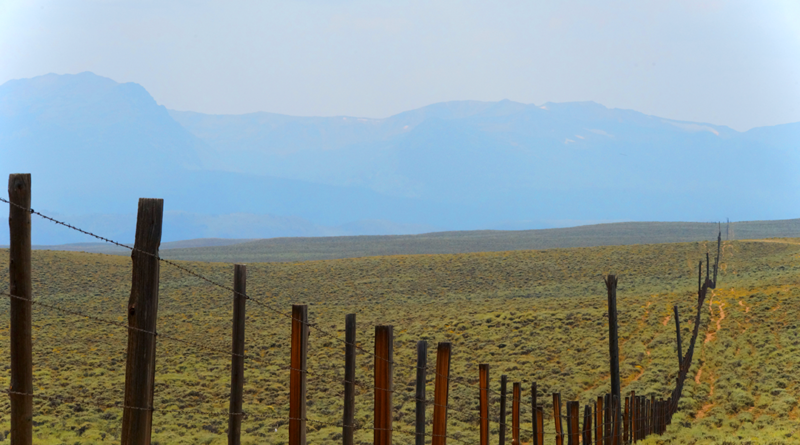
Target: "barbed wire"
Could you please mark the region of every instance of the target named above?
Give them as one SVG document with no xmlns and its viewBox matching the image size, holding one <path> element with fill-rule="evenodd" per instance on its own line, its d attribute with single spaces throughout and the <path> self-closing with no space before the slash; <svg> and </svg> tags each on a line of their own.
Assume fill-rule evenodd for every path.
<svg viewBox="0 0 800 445">
<path fill-rule="evenodd" d="M 342 342 L 347 346 L 353 346 L 357 351 L 392 364 L 414 370 L 424 369 L 429 370 L 429 366 L 410 365 L 399 363 L 395 360 L 379 356 L 366 350 L 354 342 L 348 342 L 340 337 L 325 330 L 316 323 L 312 323 L 295 317 L 268 304 L 261 299 L 235 290 L 231 287 L 215 281 L 188 268 L 149 252 L 114 241 L 40 213 L 31 208 L 26 208 L 0 197 L 1 201 L 30 212 L 52 222 L 108 243 L 139 253 L 150 256 L 173 267 L 212 285 L 225 290 L 249 300 L 271 312 L 301 323 L 330 338 Z M 61 312 L 81 317 L 96 322 L 122 327 L 132 331 L 137 331 L 192 346 L 196 348 L 228 355 L 264 361 L 255 356 L 247 356 L 216 348 L 190 341 L 133 327 L 117 321 L 105 319 L 55 305 L 21 297 L 2 292 L 5 296 L 22 300 Z M 433 367 L 435 376 L 443 378 L 445 382 L 476 387 L 479 382 L 470 382 L 465 377 L 440 374 Z M 339 377 L 341 383 L 357 385 L 361 387 L 381 391 L 396 392 L 390 388 L 381 388 L 356 381 L 349 381 Z M 708 288 L 713 286 L 708 277 L 699 292 L 698 315 Z M 651 422 L 657 419 L 661 420 L 670 416 L 667 410 L 655 416 L 648 415 L 650 410 L 647 410 L 644 422 Z M 436 407 L 444 407 L 450 409 L 449 405 L 442 405 L 432 401 L 412 397 L 405 399 L 425 403 L 426 406 L 432 404 Z M 132 407 L 117 405 L 98 405 L 100 406 L 157 411 L 153 408 Z M 691 357 L 691 352 L 695 343 L 699 326 L 696 323 L 692 338 L 688 356 Z M 327 422 L 311 419 L 273 418 L 277 421 L 294 420 L 303 420 L 316 423 L 325 424 Z M 218 415 L 225 412 L 196 411 L 179 409 L 181 413 L 194 412 L 211 415 Z M 284 365 L 280 369 L 311 374 L 307 369 L 299 369 Z M 540 432 L 519 428 L 519 425 L 516 429 L 527 434 L 545 434 L 545 431 Z M 617 422 L 611 421 L 598 425 L 595 421 L 595 428 L 613 426 Z M 18 392 L 7 390 L 9 394 L 37 397 L 32 394 Z M 508 428 L 510 424 L 494 421 L 501 427 Z M 352 428 L 365 429 L 377 429 L 367 427 L 353 425 Z M 575 417 L 560 415 L 561 419 L 572 420 Z M 232 413 L 228 412 L 227 415 L 242 415 L 246 417 L 246 413 Z M 569 433 L 559 433 L 552 431 L 558 436 L 567 436 Z M 648 428 L 652 430 L 659 428 L 655 423 Z M 582 435 L 582 430 L 571 434 L 577 436 Z M 179 322 L 197 325 L 184 319 Z M 328 426 L 342 426 L 344 425 L 327 423 Z M 454 420 L 469 423 L 474 420 Z M 398 428 L 390 430 L 405 433 Z M 454 440 L 464 442 L 452 437 L 447 437 Z M 64 398 L 54 398 L 63 402 Z M 487 419 L 479 416 L 479 421 Z M 482 391 L 489 388 L 478 388 Z M 164 408 L 158 411 L 169 411 Z M 463 411 L 453 410 L 453 412 L 465 412 Z M 653 412 L 657 409 L 652 407 Z M 407 433 L 413 435 L 417 433 Z"/>
</svg>

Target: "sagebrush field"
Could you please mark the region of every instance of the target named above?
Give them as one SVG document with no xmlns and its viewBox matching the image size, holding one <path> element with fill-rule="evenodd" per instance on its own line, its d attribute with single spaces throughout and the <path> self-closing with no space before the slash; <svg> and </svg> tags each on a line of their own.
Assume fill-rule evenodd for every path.
<svg viewBox="0 0 800 445">
<path fill-rule="evenodd" d="M 477 444 L 478 363 L 491 364 L 492 418 L 498 418 L 500 374 L 523 384 L 522 428 L 530 430 L 530 383 L 536 381 L 547 413 L 551 414 L 551 393 L 586 404 L 608 390 L 608 332 L 603 274 L 618 274 L 622 391 L 667 398 L 678 368 L 672 305 L 679 305 L 684 342 L 688 344 L 696 299 L 697 264 L 715 244 L 705 242 L 442 255 L 411 255 L 287 263 L 248 264 L 248 293 L 287 313 L 292 303 L 308 303 L 310 320 L 342 340 L 346 313 L 357 313 L 359 345 L 371 352 L 374 324 L 395 326 L 395 428 L 413 433 L 415 344 L 419 339 L 429 342 L 429 363 L 433 363 L 436 342 L 453 341 L 452 374 L 448 435 Z M 800 240 L 794 239 L 724 242 L 718 286 L 704 307 L 698 347 L 679 411 L 665 435 L 648 438 L 647 443 L 797 443 L 800 346 L 798 333 L 800 292 Z M 35 399 L 36 444 L 119 444 L 121 409 L 109 406 L 122 403 L 127 330 L 34 306 L 34 392 L 53 399 Z M 230 356 L 161 338 L 158 343 L 153 442 L 160 444 L 225 444 L 226 440 Z M 249 302 L 247 308 L 245 390 L 243 444 L 285 443 L 287 437 L 290 319 Z M 124 323 L 130 280 L 130 259 L 121 256 L 47 251 L 33 252 L 35 299 Z M 230 349 L 231 294 L 162 263 L 158 332 L 219 349 Z M 344 344 L 312 329 L 309 338 L 308 417 L 333 424 L 341 420 Z M 372 424 L 372 357 L 359 353 L 357 375 L 357 424 Z M 230 285 L 234 268 L 228 263 L 187 263 L 181 265 Z M 309 423 L 309 443 L 340 443 L 340 428 Z M 0 356 L 8 357 L 8 299 L 0 299 Z M 0 442 L 6 439 L 9 417 L 8 397 L 0 398 Z M 2 363 L 1 385 L 9 387 L 8 361 Z M 369 430 L 356 432 L 359 443 L 372 443 Z M 412 443 L 412 436 L 395 433 L 395 443 Z M 546 419 L 547 443 L 552 443 L 552 416 Z M 0 250 L 0 266 L 7 271 L 8 250 Z M 429 372 L 429 398 L 432 394 L 433 372 Z M 523 432 L 523 442 L 530 443 L 530 434 Z"/>
</svg>

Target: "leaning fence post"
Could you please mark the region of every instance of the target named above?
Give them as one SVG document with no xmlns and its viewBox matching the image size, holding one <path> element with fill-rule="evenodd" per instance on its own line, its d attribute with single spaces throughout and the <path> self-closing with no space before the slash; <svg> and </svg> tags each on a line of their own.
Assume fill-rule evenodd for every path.
<svg viewBox="0 0 800 445">
<path fill-rule="evenodd" d="M 308 314 L 306 305 L 292 305 L 292 327 L 290 369 L 289 445 L 306 445 L 306 372 L 308 341 Z"/>
<path fill-rule="evenodd" d="M 374 384 L 375 388 L 374 397 L 374 445 L 392 445 L 392 402 L 393 380 L 393 326 L 380 325 L 375 327 L 375 358 L 374 367 L 375 379 Z"/>
<path fill-rule="evenodd" d="M 480 407 L 480 445 L 489 445 L 489 364 L 479 364 L 479 371 Z M 423 439 L 423 443 L 417 445 L 424 445 L 424 437 Z"/>
<path fill-rule="evenodd" d="M 436 371 L 434 393 L 434 407 L 433 424 L 432 445 L 446 445 L 447 417 L 447 408 L 449 397 L 449 379 L 451 352 L 451 342 L 439 342 L 437 350 L 437 356 Z"/>
<path fill-rule="evenodd" d="M 679 313 L 677 305 L 674 305 L 674 313 L 676 329 L 677 343 L 677 349 L 679 368 L 679 374 L 682 369 L 683 358 L 682 351 L 682 345 L 680 327 L 679 317 Z"/>
<path fill-rule="evenodd" d="M 10 400 L 11 423 L 10 428 L 10 440 L 12 445 L 32 445 L 33 389 L 32 356 L 32 342 L 31 329 L 32 323 L 31 230 L 31 174 L 10 174 L 8 184 L 10 244 L 9 249 L 9 293 L 14 296 L 10 298 L 10 365 L 11 369 Z"/>
<path fill-rule="evenodd" d="M 343 445 L 354 445 L 355 383 L 356 353 L 356 314 L 347 314 L 345 320 L 345 356 L 344 387 L 344 402 L 342 435 Z"/>
<path fill-rule="evenodd" d="M 499 445 L 505 445 L 506 425 L 506 402 L 507 380 L 507 375 L 501 375 L 500 398 L 500 410 L 499 441 Z"/>
<path fill-rule="evenodd" d="M 521 387 L 519 382 L 514 382 L 512 389 L 512 445 L 520 445 L 520 414 L 521 392 Z"/>
<path fill-rule="evenodd" d="M 163 199 L 139 199 L 134 248 L 131 253 L 132 263 L 132 283 L 128 307 L 128 337 L 124 405 L 121 435 L 121 444 L 126 445 L 149 445 L 151 436 L 156 349 L 156 335 L 159 280 L 159 264 L 158 251 L 161 239 L 163 210 Z"/>
<path fill-rule="evenodd" d="M 553 395 L 554 425 L 555 423 L 556 445 L 563 445 L 563 432 L 561 418 L 561 400 L 560 393 L 554 393 Z"/>
<path fill-rule="evenodd" d="M 228 445 L 241 445 L 241 432 L 243 400 L 245 329 L 246 287 L 246 266 L 237 264 L 234 267 L 234 296 L 232 340 L 230 408 L 228 435 Z"/>
<path fill-rule="evenodd" d="M 416 382 L 415 425 L 416 431 L 415 445 L 425 445 L 426 409 L 426 391 L 427 351 L 427 341 L 418 341 L 417 346 L 417 359 Z"/>
</svg>

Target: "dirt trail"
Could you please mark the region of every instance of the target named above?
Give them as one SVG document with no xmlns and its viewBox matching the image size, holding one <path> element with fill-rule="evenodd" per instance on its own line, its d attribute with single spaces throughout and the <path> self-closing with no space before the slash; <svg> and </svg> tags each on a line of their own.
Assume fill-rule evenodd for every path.
<svg viewBox="0 0 800 445">
<path fill-rule="evenodd" d="M 748 313 L 750 311 L 750 307 L 745 305 L 743 301 L 741 299 L 739 302 L 739 305 L 745 308 L 745 313 Z"/>
<path fill-rule="evenodd" d="M 721 299 L 717 304 L 720 314 L 716 321 L 716 331 L 707 333 L 704 343 L 708 343 L 715 337 L 717 332 L 721 330 L 721 325 L 726 316 L 724 309 L 726 304 Z M 709 303 L 709 309 L 713 317 L 713 306 L 715 294 L 712 289 L 712 297 Z"/>
<path fill-rule="evenodd" d="M 667 315 L 663 321 L 662 324 L 666 327 L 671 318 L 671 315 Z"/>
</svg>

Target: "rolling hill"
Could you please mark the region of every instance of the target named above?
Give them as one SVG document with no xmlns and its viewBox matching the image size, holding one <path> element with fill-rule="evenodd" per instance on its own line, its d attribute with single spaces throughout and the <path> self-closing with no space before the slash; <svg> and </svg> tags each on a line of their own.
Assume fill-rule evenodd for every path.
<svg viewBox="0 0 800 445">
<path fill-rule="evenodd" d="M 798 216 L 790 203 L 800 201 L 800 150 L 800 123 L 741 131 L 703 123 L 674 121 L 629 110 L 610 109 L 592 102 L 531 104 L 465 101 L 439 103 L 380 119 L 349 117 L 300 117 L 261 113 L 233 116 L 217 116 L 165 109 L 139 84 L 118 82 L 89 73 L 73 75 L 49 75 L 7 82 L 0 87 L 0 174 L 32 172 L 35 208 L 56 214 L 101 221 L 108 228 L 117 217 L 134 212 L 138 197 L 164 197 L 166 210 L 184 215 L 179 223 L 165 230 L 165 241 L 209 237 L 254 238 L 297 236 L 421 233 L 430 231 L 479 230 L 503 228 L 536 229 L 585 224 L 589 221 L 689 221 L 786 219 Z M 33 242 L 46 245 L 88 241 L 36 229 Z M 121 240 L 131 242 L 132 229 L 119 230 Z"/>
</svg>

